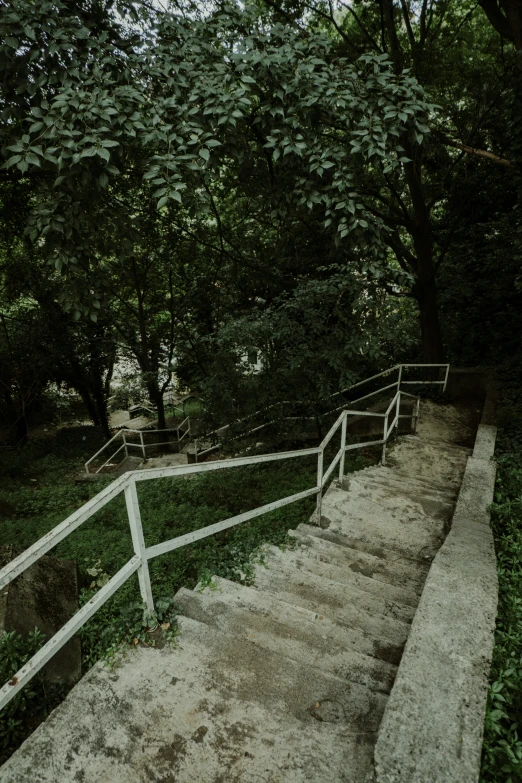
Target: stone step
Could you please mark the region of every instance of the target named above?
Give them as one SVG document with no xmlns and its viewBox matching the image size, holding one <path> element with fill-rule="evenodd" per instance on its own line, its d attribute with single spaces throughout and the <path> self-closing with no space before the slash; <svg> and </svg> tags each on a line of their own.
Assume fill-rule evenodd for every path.
<svg viewBox="0 0 522 783">
<path fill-rule="evenodd" d="M 289 603 L 306 608 L 328 617 L 335 622 L 358 630 L 371 636 L 374 640 L 388 642 L 399 648 L 405 643 L 411 625 L 393 617 L 393 604 L 389 604 L 389 616 L 383 614 L 386 608 L 383 602 L 357 588 L 299 569 L 289 558 L 288 562 L 278 561 L 263 565 L 257 565 L 255 569 L 255 585 L 259 590 L 268 592 Z"/>
<path fill-rule="evenodd" d="M 273 561 L 290 562 L 297 568 L 357 589 L 370 596 L 361 595 L 361 604 L 370 612 L 377 612 L 389 617 L 389 614 L 405 622 L 411 622 L 418 602 L 418 596 L 398 587 L 383 583 L 339 566 L 322 560 L 315 551 L 305 547 L 301 547 L 295 550 L 287 550 L 283 551 L 276 547 L 268 545 L 261 550 L 267 555 L 269 567 Z"/>
<path fill-rule="evenodd" d="M 373 482 L 396 482 L 402 486 L 405 485 L 410 489 L 415 489 L 421 492 L 428 492 L 443 499 L 453 501 L 458 493 L 459 482 L 445 483 L 439 482 L 432 479 L 411 476 L 397 468 L 393 468 L 386 466 L 376 466 L 375 470 L 371 474 L 367 473 L 359 472 L 345 476 L 344 479 L 348 479 L 352 476 L 363 482 L 370 484 Z"/>
<path fill-rule="evenodd" d="M 419 570 L 418 564 L 410 561 L 403 563 L 385 559 L 315 535 L 316 527 L 300 525 L 298 529 L 288 531 L 290 536 L 296 537 L 301 545 L 313 549 L 322 560 L 381 582 L 385 585 L 392 585 L 408 591 L 412 599 L 415 595 L 417 602 L 425 580 L 426 574 L 424 567 Z M 311 532 L 306 532 L 309 527 Z"/>
<path fill-rule="evenodd" d="M 214 576 L 211 588 L 200 591 L 190 591 L 182 587 L 174 597 L 183 614 L 241 639 L 245 638 L 259 646 L 299 662 L 318 667 L 322 671 L 328 672 L 351 682 L 358 682 L 374 690 L 389 693 L 394 681 L 397 667 L 387 662 L 373 657 L 374 643 L 359 633 L 339 626 L 315 612 L 280 601 L 267 593 Z"/>
<path fill-rule="evenodd" d="M 437 476 L 437 480 L 443 483 L 461 481 L 467 460 L 467 454 L 459 449 L 445 449 L 436 444 L 424 442 L 417 436 L 410 436 L 410 438 L 402 438 L 388 451 L 386 462 L 389 467 L 396 467 L 413 477 L 429 479 L 433 476 Z"/>
<path fill-rule="evenodd" d="M 422 515 L 432 518 L 447 521 L 451 518 L 455 505 L 455 499 L 426 489 L 422 490 L 412 482 L 387 478 L 376 477 L 371 479 L 358 477 L 356 473 L 343 479 L 341 488 L 345 491 L 351 493 L 352 497 L 366 498 L 391 509 L 397 509 L 397 499 L 401 499 L 414 504 L 422 511 Z"/>
<path fill-rule="evenodd" d="M 116 671 L 98 663 L 2 768 L 2 783 L 28 783 L 37 779 L 39 783 L 102 783 L 142 783 L 147 780 L 182 783 L 221 781 L 291 781 L 295 783 L 322 783 L 326 781 L 361 783 L 370 770 L 373 746 L 387 696 L 271 652 L 242 638 L 241 643 L 235 638 L 189 618 L 181 617 L 178 647 L 133 649 Z"/>
<path fill-rule="evenodd" d="M 406 434 L 400 439 L 406 442 L 412 442 L 416 443 L 421 442 L 445 451 L 466 456 L 470 456 L 472 452 L 471 448 L 444 439 L 440 439 L 426 436 L 423 432 L 415 435 L 411 434 Z"/>
<path fill-rule="evenodd" d="M 424 439 L 443 442 L 458 445 L 463 441 L 469 441 L 473 436 L 476 425 L 476 417 L 470 408 L 464 409 L 449 405 L 441 405 L 424 399 L 421 403 L 420 417 L 418 423 L 418 435 Z"/>
<path fill-rule="evenodd" d="M 355 536 L 344 535 L 327 527 L 323 528 L 315 525 L 300 523 L 296 530 L 360 553 L 378 558 L 388 565 L 392 563 L 400 565 L 406 568 L 418 568 L 419 574 L 423 574 L 423 582 L 428 572 L 431 560 L 427 554 L 417 558 L 409 552 L 394 546 L 389 545 L 385 546 L 365 540 Z"/>
<path fill-rule="evenodd" d="M 421 503 L 399 494 L 392 494 L 379 487 L 368 490 L 354 487 L 348 492 L 332 485 L 324 496 L 322 504 L 321 526 L 327 527 L 332 531 L 358 539 L 369 545 L 375 545 L 385 548 L 389 547 L 407 553 L 414 558 L 421 559 L 425 556 L 433 557 L 445 536 L 447 521 L 444 517 L 437 519 L 425 511 Z"/>
</svg>

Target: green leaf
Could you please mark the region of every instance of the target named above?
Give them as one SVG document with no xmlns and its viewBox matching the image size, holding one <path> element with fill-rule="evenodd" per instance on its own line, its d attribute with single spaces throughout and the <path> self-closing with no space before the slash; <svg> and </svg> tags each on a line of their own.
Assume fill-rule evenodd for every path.
<svg viewBox="0 0 522 783">
<path fill-rule="evenodd" d="M 96 154 L 103 159 L 108 162 L 109 162 L 110 158 L 110 154 L 109 153 L 105 148 L 101 147 L 97 148 L 96 149 Z"/>
<path fill-rule="evenodd" d="M 165 206 L 168 201 L 169 197 L 168 195 L 164 195 L 158 200 L 157 204 L 157 208 L 158 210 Z"/>
<path fill-rule="evenodd" d="M 210 154 L 209 150 L 205 148 L 201 148 L 199 151 L 199 156 L 205 160 L 205 161 L 209 161 Z"/>
<path fill-rule="evenodd" d="M 30 152 L 25 156 L 26 163 L 27 162 L 37 166 L 40 167 L 40 160 L 34 153 Z"/>
<path fill-rule="evenodd" d="M 3 164 L 3 168 L 8 168 L 11 166 L 13 166 L 21 160 L 22 160 L 22 156 L 20 155 L 16 155 L 11 157 Z"/>
</svg>

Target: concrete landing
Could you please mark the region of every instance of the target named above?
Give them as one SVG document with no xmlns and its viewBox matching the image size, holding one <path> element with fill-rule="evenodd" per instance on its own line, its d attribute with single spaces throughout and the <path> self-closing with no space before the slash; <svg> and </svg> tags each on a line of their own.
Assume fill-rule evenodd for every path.
<svg viewBox="0 0 522 783">
<path fill-rule="evenodd" d="M 431 561 L 445 537 L 469 450 L 460 444 L 468 437 L 466 416 L 452 407 L 423 403 L 417 436 L 401 438 L 389 452 L 386 466 L 375 466 L 346 477 L 340 486 L 333 483 L 323 499 L 321 526 L 301 524 L 295 532 L 295 549 L 265 548 L 265 562 L 255 567 L 255 586 L 248 587 L 215 577 L 210 589 L 180 590 L 176 597 L 181 610 L 179 647 L 159 649 L 133 649 L 115 673 L 98 663 L 0 771 L 1 783 L 218 783 L 363 783 L 371 771 L 377 733 Z"/>
</svg>

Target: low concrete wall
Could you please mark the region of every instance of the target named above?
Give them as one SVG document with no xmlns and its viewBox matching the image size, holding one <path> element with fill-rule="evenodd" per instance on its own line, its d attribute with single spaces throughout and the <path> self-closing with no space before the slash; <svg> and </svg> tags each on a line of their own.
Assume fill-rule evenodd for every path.
<svg viewBox="0 0 522 783">
<path fill-rule="evenodd" d="M 490 386 L 485 402 L 482 421 L 478 429 L 473 454 L 468 460 L 450 531 L 432 564 L 412 626 L 394 686 L 387 704 L 375 748 L 373 782 L 382 783 L 478 783 L 489 673 L 493 649 L 498 590 L 496 564 L 489 508 L 493 498 L 496 467 L 492 460 L 496 430 L 491 424 L 495 394 Z"/>
</svg>

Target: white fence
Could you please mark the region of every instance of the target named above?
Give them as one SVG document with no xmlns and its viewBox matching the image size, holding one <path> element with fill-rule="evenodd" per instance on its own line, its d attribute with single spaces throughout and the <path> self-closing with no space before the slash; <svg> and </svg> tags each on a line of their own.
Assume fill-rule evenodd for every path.
<svg viewBox="0 0 522 783">
<path fill-rule="evenodd" d="M 0 591 L 34 563 L 119 494 L 124 493 L 134 556 L 17 672 L 13 678 L 0 689 L 0 709 L 4 707 L 36 674 L 52 657 L 134 573 L 138 573 L 141 596 L 149 611 L 154 611 L 148 564 L 149 560 L 310 496 L 316 496 L 316 510 L 319 517 L 324 489 L 338 466 L 339 479 L 343 477 L 346 451 L 382 444 L 384 462 L 386 444 L 402 416 L 411 418 L 415 430 L 419 407 L 414 405 L 412 414 L 400 414 L 401 397 L 415 396 L 401 390 L 401 384 L 440 384 L 445 390 L 450 365 L 431 365 L 399 365 L 366 380 L 372 380 L 398 370 L 398 380 L 377 391 L 395 388 L 395 393 L 386 411 L 382 413 L 349 409 L 343 411 L 318 447 L 250 457 L 240 457 L 205 463 L 134 471 L 122 475 L 29 548 L 0 570 Z M 211 525 L 150 547 L 146 547 L 141 520 L 136 483 L 164 477 L 172 477 L 289 459 L 307 457 L 317 454 L 317 479 L 315 485 L 305 490 Z M 350 416 L 370 416 L 382 418 L 384 435 L 377 440 L 351 444 L 346 444 L 347 422 Z M 431 367 L 444 370 L 444 380 L 403 380 L 405 368 Z M 338 432 L 340 436 L 339 448 L 325 471 L 324 461 L 325 449 Z M 374 392 L 361 399 L 373 396 Z"/>
<path fill-rule="evenodd" d="M 121 429 L 100 449 L 85 463 L 85 470 L 89 474 L 92 462 L 110 446 L 120 441 L 120 445 L 116 449 L 94 473 L 100 473 L 105 467 L 109 466 L 112 461 L 120 452 L 124 451 L 125 457 L 129 456 L 129 449 L 135 448 L 142 452 L 143 459 L 146 459 L 146 452 L 147 448 L 177 444 L 179 453 L 181 454 L 183 438 L 191 436 L 191 429 L 190 418 L 186 417 L 180 424 L 175 427 L 167 429 L 155 429 L 143 431 L 126 428 Z M 178 440 L 174 441 L 170 440 L 150 443 L 145 441 L 144 436 L 154 433 L 165 433 L 176 434 Z M 132 436 L 138 436 L 140 442 L 138 443 L 132 441 Z"/>
</svg>

